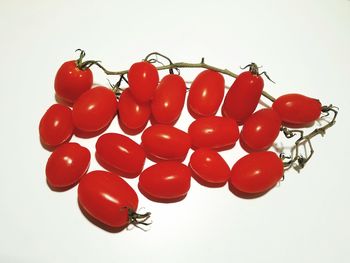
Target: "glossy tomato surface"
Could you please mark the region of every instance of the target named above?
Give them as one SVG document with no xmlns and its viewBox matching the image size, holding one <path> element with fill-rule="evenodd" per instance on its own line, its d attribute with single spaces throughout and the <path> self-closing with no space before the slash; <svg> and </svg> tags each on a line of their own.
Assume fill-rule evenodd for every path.
<svg viewBox="0 0 350 263">
<path fill-rule="evenodd" d="M 73 106 L 73 110 L 72 114 L 73 120 L 75 127 L 82 131 L 89 132 L 93 132 L 98 131 L 108 126 L 113 119 L 117 111 L 118 106 L 118 102 L 116 97 L 112 90 L 105 87 L 100 86 L 92 89 L 86 92 L 80 96 Z"/>
<path fill-rule="evenodd" d="M 224 97 L 225 83 L 223 76 L 219 73 L 215 71 L 209 70 L 205 70 L 196 77 L 192 83 L 188 94 L 188 98 L 187 103 L 188 109 L 192 116 L 196 118 L 200 117 L 204 117 L 211 116 L 215 115 Z"/>
<path fill-rule="evenodd" d="M 149 127 L 144 131 L 141 137 L 142 145 L 145 150 L 147 154 L 158 159 L 165 160 L 183 160 L 186 156 L 189 149 L 191 145 L 190 137 L 187 133 L 172 126 L 168 125 L 157 124 Z"/>
<path fill-rule="evenodd" d="M 56 188 L 63 188 L 71 186 L 77 183 L 81 177 L 87 172 L 90 162 L 91 155 L 88 149 L 79 145 L 78 143 L 67 143 L 58 147 L 50 156 L 47 162 L 46 167 L 46 175 L 48 183 L 51 187 Z"/>
<path fill-rule="evenodd" d="M 321 111 L 322 106 L 319 100 L 312 98 L 299 94 L 287 94 L 281 96 L 274 101 L 272 108 L 278 113 L 284 124 L 288 124 L 307 125 L 315 121 L 320 117 Z"/>
<path fill-rule="evenodd" d="M 155 66 L 148 62 L 144 61 L 142 62 L 138 62 L 133 64 L 130 68 L 128 72 L 128 80 L 131 91 L 135 99 L 141 102 L 145 102 L 150 101 L 153 97 L 159 81 L 159 77 L 158 72 Z"/>
<path fill-rule="evenodd" d="M 186 92 L 186 86 L 185 82 L 181 76 L 173 74 L 169 74 L 164 77 L 160 82 L 155 92 L 154 97 L 151 103 L 152 114 L 156 122 L 162 124 L 173 124 L 176 122 L 180 115 L 184 105 Z"/>
<path fill-rule="evenodd" d="M 280 130 L 281 124 L 281 120 L 278 114 L 271 108 L 263 109 L 256 112 L 249 117 L 244 124 L 241 131 L 240 138 L 244 143 L 247 147 L 247 151 L 260 151 L 268 149 L 271 146 L 278 136 Z"/>
<path fill-rule="evenodd" d="M 234 165 L 231 170 L 230 176 L 230 182 L 232 186 L 242 192 L 254 194 L 255 193 L 262 193 L 267 191 L 273 187 L 282 178 L 284 171 L 283 162 L 275 153 L 267 151 L 268 152 L 257 152 L 251 153 L 243 157 L 237 161 Z"/>
<path fill-rule="evenodd" d="M 105 133 L 97 139 L 96 148 L 96 155 L 100 160 L 118 170 L 121 172 L 120 175 L 124 175 L 124 174 L 137 176 L 142 171 L 145 161 L 146 156 L 144 151 L 142 147 L 138 144 L 128 137 L 120 134 L 114 133 Z"/>
<path fill-rule="evenodd" d="M 200 118 L 191 123 L 188 129 L 188 133 L 190 136 L 192 144 L 192 148 L 196 149 L 201 148 L 209 148 L 218 150 L 222 150 L 235 145 L 235 144 L 239 137 L 239 130 L 237 124 L 234 120 L 230 118 L 214 116 Z"/>
<path fill-rule="evenodd" d="M 74 103 L 77 98 L 82 94 L 91 88 L 93 83 L 93 76 L 91 70 L 89 69 L 82 70 L 77 67 L 77 61 L 68 61 L 61 65 L 61 66 L 56 74 L 55 81 L 54 85 L 57 96 L 65 101 L 70 103 Z"/>
<path fill-rule="evenodd" d="M 69 140 L 73 133 L 74 127 L 72 117 L 72 111 L 69 107 L 59 104 L 54 104 L 49 108 L 43 116 L 40 121 L 39 128 L 39 132 L 42 143 L 47 146 L 54 147 L 59 145 Z"/>
<path fill-rule="evenodd" d="M 243 124 L 246 120 L 255 110 L 258 104 L 263 90 L 264 84 L 262 77 L 251 72 L 247 71 L 240 74 L 236 79 L 227 93 L 222 107 L 222 112 L 223 116 L 229 117 L 235 120 L 239 125 Z"/>
<path fill-rule="evenodd" d="M 139 188 L 142 193 L 154 200 L 162 201 L 166 201 L 177 200 L 185 197 L 188 192 L 190 188 L 191 174 L 190 169 L 185 165 L 179 162 L 170 161 L 166 161 L 154 165 L 148 168 L 142 172 L 139 178 Z"/>
<path fill-rule="evenodd" d="M 117 175 L 106 171 L 92 171 L 82 177 L 78 187 L 78 199 L 81 206 L 89 215 L 106 225 L 113 227 L 126 227 L 129 223 L 129 219 L 128 210 L 137 211 L 138 199 L 136 192 L 129 186 L 129 184 Z"/>
</svg>

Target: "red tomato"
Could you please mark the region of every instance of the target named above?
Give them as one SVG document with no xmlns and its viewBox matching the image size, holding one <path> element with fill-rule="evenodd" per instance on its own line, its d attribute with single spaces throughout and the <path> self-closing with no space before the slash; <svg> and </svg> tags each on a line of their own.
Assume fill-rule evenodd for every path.
<svg viewBox="0 0 350 263">
<path fill-rule="evenodd" d="M 91 70 L 89 69 L 82 70 L 77 67 L 77 61 L 68 61 L 63 64 L 59 69 L 56 75 L 55 80 L 55 85 L 54 83 L 56 93 L 59 97 L 68 102 L 72 103 L 82 94 L 91 88 L 93 83 L 93 76 Z"/>
<path fill-rule="evenodd" d="M 191 123 L 188 129 L 188 133 L 190 136 L 192 143 L 192 148 L 196 149 L 199 148 L 209 148 L 218 150 L 222 150 L 234 146 L 239 137 L 239 132 L 238 127 L 236 123 L 233 119 L 222 117 L 215 116 L 206 117 L 200 118 Z"/>
<path fill-rule="evenodd" d="M 79 145 L 78 143 L 66 143 L 57 148 L 51 155 L 48 160 L 46 166 L 46 175 L 49 185 L 55 188 L 65 188 L 73 185 L 77 183 L 81 177 L 87 172 L 89 166 L 90 160 L 91 155 L 88 149 Z"/>
<path fill-rule="evenodd" d="M 145 150 L 147 154 L 158 159 L 167 160 L 183 160 L 186 156 L 191 144 L 189 135 L 186 133 L 172 126 L 168 125 L 157 124 L 149 127 L 144 131 L 141 137 L 142 145 Z"/>
<path fill-rule="evenodd" d="M 144 61 L 142 62 L 138 62 L 133 64 L 130 68 L 128 72 L 128 79 L 130 90 L 135 98 L 136 99 L 141 102 L 146 102 L 152 99 L 153 97 L 159 81 L 159 77 L 158 72 L 155 66 L 148 62 Z"/>
<path fill-rule="evenodd" d="M 262 92 L 264 84 L 262 77 L 249 71 L 247 71 L 242 73 L 238 76 L 229 90 L 226 95 L 222 108 L 222 112 L 223 116 L 232 118 L 232 119 L 236 120 L 239 125 L 243 124 L 249 116 L 253 113 L 257 106 L 259 102 Z"/>
<path fill-rule="evenodd" d="M 89 215 L 106 225 L 117 228 L 118 227 L 126 227 L 130 222 L 129 210 L 133 212 L 137 210 L 138 202 L 138 198 L 136 192 L 129 186 L 130 185 L 117 175 L 106 171 L 94 171 L 87 174 L 82 177 L 78 187 L 78 199 L 81 206 Z"/>
<path fill-rule="evenodd" d="M 209 70 L 205 70 L 196 77 L 192 83 L 189 91 L 187 103 L 188 109 L 192 116 L 196 118 L 199 117 L 204 117 L 211 116 L 215 115 L 221 103 L 224 96 L 225 84 L 225 80 L 221 74 L 215 71 Z"/>
<path fill-rule="evenodd" d="M 265 192 L 272 188 L 282 177 L 284 172 L 284 168 L 282 160 L 278 157 L 275 153 L 266 151 L 268 152 L 257 152 L 251 153 L 243 157 L 237 161 L 234 165 L 231 170 L 231 175 L 230 182 L 232 186 L 242 192 L 252 194 Z"/>
<path fill-rule="evenodd" d="M 183 108 L 185 99 L 186 91 L 186 86 L 185 82 L 181 76 L 172 74 L 169 74 L 164 77 L 159 84 L 153 99 L 151 103 L 152 114 L 154 118 L 157 123 L 166 124 L 174 124 L 179 117 Z"/>
<path fill-rule="evenodd" d="M 303 125 L 307 126 L 310 123 L 316 121 L 320 117 L 321 111 L 322 106 L 319 100 L 312 98 L 299 94 L 288 94 L 281 96 L 274 101 L 272 107 L 280 116 L 283 122 L 288 125 L 289 124 Z"/>
<path fill-rule="evenodd" d="M 203 148 L 201 149 L 195 150 L 190 159 L 189 165 L 195 175 L 200 179 L 206 183 L 212 184 L 212 186 L 216 185 L 220 186 L 224 185 L 227 181 L 229 177 L 230 173 L 230 169 L 228 165 L 222 157 L 215 151 L 208 149 Z"/>
<path fill-rule="evenodd" d="M 48 109 L 41 119 L 39 126 L 39 132 L 42 143 L 47 146 L 53 147 L 61 144 L 69 140 L 73 133 L 74 127 L 72 119 L 72 111 L 69 107 L 62 105 L 58 104 L 54 104 Z"/>
<path fill-rule="evenodd" d="M 89 132 L 93 132 L 98 131 L 108 126 L 113 119 L 117 111 L 118 105 L 117 99 L 113 91 L 107 88 L 100 86 L 101 87 L 96 87 L 88 91 L 81 95 L 74 105 L 72 114 L 73 120 L 75 127 L 82 131 Z"/>
<path fill-rule="evenodd" d="M 129 88 L 126 88 L 122 93 L 119 99 L 118 114 L 121 125 L 132 131 L 140 131 L 146 126 L 150 116 L 151 111 L 149 103 L 142 103 L 135 100 L 131 93 Z"/>
<path fill-rule="evenodd" d="M 102 161 L 108 165 L 120 171 L 129 175 L 138 175 L 142 171 L 145 161 L 146 156 L 144 151 L 142 147 L 128 137 L 120 134 L 112 133 L 106 133 L 99 137 L 96 144 L 96 156 Z"/>
<path fill-rule="evenodd" d="M 148 168 L 142 172 L 139 178 L 139 188 L 142 193 L 154 200 L 161 201 L 173 201 L 178 200 L 185 197 L 188 192 L 190 188 L 190 184 L 191 176 L 190 169 L 185 165 L 179 162 L 170 161 L 166 161 L 154 165 Z"/>
<path fill-rule="evenodd" d="M 268 108 L 269 109 L 262 109 L 256 112 L 247 119 L 242 128 L 240 137 L 241 139 L 250 151 L 260 151 L 268 149 L 271 146 L 278 136 L 280 129 L 281 124 L 281 120 L 278 114 L 272 109 Z"/>
</svg>

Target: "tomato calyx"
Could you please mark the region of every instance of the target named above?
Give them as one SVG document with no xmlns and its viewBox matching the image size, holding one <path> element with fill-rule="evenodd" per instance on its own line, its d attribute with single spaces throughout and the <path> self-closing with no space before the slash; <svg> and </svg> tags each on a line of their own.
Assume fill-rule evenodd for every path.
<svg viewBox="0 0 350 263">
<path fill-rule="evenodd" d="M 151 222 L 147 222 L 151 215 L 151 213 L 149 212 L 143 213 L 145 214 L 138 213 L 132 209 L 127 207 L 124 208 L 128 209 L 128 215 L 129 225 L 132 225 L 144 231 L 148 231 L 149 230 L 145 229 L 139 225 L 148 226 L 152 224 L 152 220 Z"/>
<path fill-rule="evenodd" d="M 89 69 L 92 65 L 97 64 L 98 64 L 102 61 L 91 60 L 83 61 L 83 57 L 84 58 L 86 54 L 84 50 L 80 49 L 77 49 L 74 51 L 79 52 L 80 52 L 79 58 L 76 60 L 76 64 L 79 69 L 85 71 L 83 70 Z"/>
<path fill-rule="evenodd" d="M 158 63 L 162 65 L 162 66 L 166 66 L 158 59 L 158 55 L 159 56 L 163 58 L 168 62 L 170 66 L 174 65 L 174 64 L 170 58 L 158 52 L 152 52 L 145 57 L 144 61 L 146 61 L 153 64 L 156 63 Z M 176 70 L 178 75 L 180 75 L 180 69 L 176 67 L 170 67 L 169 70 L 169 74 L 174 74 L 174 69 Z M 154 58 L 150 58 L 153 56 L 154 56 Z"/>
<path fill-rule="evenodd" d="M 253 62 L 249 64 L 244 67 L 240 67 L 242 70 L 248 68 L 249 68 L 249 72 L 250 72 L 254 75 L 258 76 L 265 75 L 266 78 L 270 81 L 274 83 L 275 83 L 268 75 L 266 72 L 267 71 L 264 71 L 260 73 L 259 72 L 259 68 L 263 67 L 262 66 L 258 67 L 256 63 Z"/>
</svg>

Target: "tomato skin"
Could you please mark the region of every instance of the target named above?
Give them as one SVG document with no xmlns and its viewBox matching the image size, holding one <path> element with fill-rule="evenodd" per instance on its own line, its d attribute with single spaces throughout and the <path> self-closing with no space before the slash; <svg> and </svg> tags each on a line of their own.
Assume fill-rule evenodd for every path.
<svg viewBox="0 0 350 263">
<path fill-rule="evenodd" d="M 285 94 L 276 99 L 273 104 L 272 107 L 279 115 L 284 123 L 291 124 L 302 125 L 306 125 L 316 120 L 320 117 L 322 106 L 319 100 L 312 98 L 299 94 Z"/>
<path fill-rule="evenodd" d="M 169 161 L 165 161 L 151 166 L 142 172 L 139 178 L 139 184 L 138 184 L 140 191 L 150 197 L 161 201 L 168 200 L 173 200 L 185 197 L 188 192 L 190 188 L 191 174 L 190 169 L 185 165 L 179 162 Z"/>
<path fill-rule="evenodd" d="M 78 143 L 67 143 L 60 146 L 52 153 L 48 159 L 46 166 L 46 174 L 47 180 L 50 186 L 56 188 L 63 188 L 71 186 L 77 183 L 83 175 L 87 172 L 90 162 L 91 155 L 88 149 L 79 145 Z"/>
<path fill-rule="evenodd" d="M 119 120 L 124 126 L 130 130 L 139 131 L 145 127 L 150 117 L 151 112 L 150 103 L 143 103 L 139 102 L 135 99 L 131 93 L 130 88 L 126 88 L 122 93 L 119 99 L 118 114 Z"/>
<path fill-rule="evenodd" d="M 121 134 L 113 133 L 106 133 L 99 137 L 96 143 L 96 154 L 100 160 L 115 168 L 124 173 L 132 175 L 136 175 L 140 174 L 143 168 L 145 161 L 146 156 L 144 151 L 142 147 L 128 137 Z"/>
<path fill-rule="evenodd" d="M 233 166 L 231 170 L 230 176 L 230 182 L 232 186 L 242 192 L 252 194 L 265 192 L 272 188 L 283 176 L 284 168 L 282 160 L 273 152 L 265 151 L 267 152 L 257 152 L 251 153 L 243 157 L 236 162 Z"/>
<path fill-rule="evenodd" d="M 224 117 L 212 116 L 200 118 L 191 123 L 188 129 L 188 134 L 190 135 L 193 149 L 204 148 L 209 148 L 218 150 L 222 150 L 235 145 L 235 144 L 239 137 L 239 132 L 237 124 L 234 120 L 229 118 Z"/>
<path fill-rule="evenodd" d="M 156 122 L 162 124 L 173 124 L 176 122 L 180 115 L 184 105 L 186 93 L 186 86 L 185 82 L 181 76 L 173 74 L 169 74 L 162 78 L 155 92 L 154 97 L 151 103 L 152 114 Z"/>
<path fill-rule="evenodd" d="M 89 132 L 93 132 L 98 131 L 108 126 L 113 119 L 117 111 L 118 106 L 118 102 L 115 95 L 112 90 L 105 87 L 100 86 L 92 89 L 86 92 L 79 97 L 73 106 L 73 110 L 72 114 L 73 120 L 75 127 L 82 131 Z"/>
<path fill-rule="evenodd" d="M 236 79 L 227 93 L 222 107 L 222 115 L 236 120 L 239 125 L 243 124 L 246 120 L 255 110 L 259 102 L 262 92 L 264 86 L 264 82 L 261 76 L 252 73 L 247 71 L 240 74 Z"/>
<path fill-rule="evenodd" d="M 147 154 L 158 159 L 165 160 L 181 160 L 185 159 L 191 144 L 190 138 L 188 134 L 170 125 L 157 124 L 149 127 L 144 131 L 141 137 L 142 145 L 145 150 Z"/>
<path fill-rule="evenodd" d="M 188 109 L 192 116 L 196 118 L 200 117 L 204 117 L 211 116 L 215 115 L 223 99 L 224 95 L 225 85 L 225 81 L 222 75 L 216 71 L 210 70 L 204 70 L 196 77 L 192 83 L 188 94 L 188 98 L 187 103 Z"/>
<path fill-rule="evenodd" d="M 230 169 L 228 165 L 224 159 L 215 151 L 209 149 L 201 148 L 194 151 L 190 159 L 189 166 L 191 169 L 199 178 L 208 183 L 221 185 L 227 182 L 230 174 Z"/>
<path fill-rule="evenodd" d="M 43 116 L 40 121 L 39 128 L 39 132 L 42 143 L 47 146 L 55 147 L 69 140 L 73 133 L 74 127 L 72 119 L 72 111 L 69 107 L 59 104 L 54 104 L 49 108 Z"/>
<path fill-rule="evenodd" d="M 136 212 L 138 205 L 138 198 L 136 193 L 129 185 L 129 184 L 117 175 L 106 171 L 92 171 L 82 177 L 78 187 L 78 199 L 81 206 L 89 215 L 106 225 L 113 227 L 126 227 L 129 223 L 128 208 Z"/>
<path fill-rule="evenodd" d="M 70 103 L 74 103 L 77 98 L 82 94 L 91 88 L 93 84 L 93 76 L 91 70 L 89 69 L 82 70 L 77 67 L 77 61 L 68 61 L 63 63 L 56 74 L 55 81 L 54 85 L 57 96 Z"/>
<path fill-rule="evenodd" d="M 138 62 L 133 64 L 130 68 L 128 72 L 128 79 L 130 90 L 133 95 L 135 99 L 141 102 L 145 102 L 150 101 L 153 97 L 159 81 L 159 77 L 158 72 L 155 66 L 148 62 L 144 61 Z"/>
<path fill-rule="evenodd" d="M 251 151 L 260 151 L 268 149 L 271 146 L 278 136 L 280 130 L 281 124 L 281 120 L 278 114 L 271 108 L 262 109 L 254 113 L 247 119 L 242 128 L 240 136 L 241 140 L 243 140 L 244 144 L 248 146 Z"/>
</svg>

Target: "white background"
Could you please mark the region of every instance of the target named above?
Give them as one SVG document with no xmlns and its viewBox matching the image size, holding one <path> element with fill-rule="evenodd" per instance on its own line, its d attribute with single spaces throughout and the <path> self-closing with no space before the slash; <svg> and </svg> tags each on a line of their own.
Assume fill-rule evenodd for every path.
<svg viewBox="0 0 350 263">
<path fill-rule="evenodd" d="M 0 114 L 1 118 L 0 143 L 0 262 L 140 262 L 350 262 L 350 217 L 349 206 L 350 198 L 349 153 L 350 25 L 350 1 L 341 0 L 197 1 L 25 1 L 8 1 L 0 0 Z M 153 226 L 147 233 L 137 229 L 114 234 L 107 232 L 90 223 L 81 213 L 77 205 L 76 188 L 60 193 L 51 191 L 46 185 L 44 169 L 49 153 L 40 146 L 38 134 L 38 123 L 43 113 L 54 101 L 53 82 L 56 71 L 64 61 L 76 58 L 75 48 L 85 49 L 89 59 L 101 59 L 108 68 L 118 70 L 125 69 L 152 51 L 160 51 L 176 61 L 198 62 L 203 55 L 208 63 L 240 73 L 239 67 L 254 61 L 263 66 L 277 84 L 266 81 L 265 89 L 275 96 L 291 92 L 297 92 L 318 98 L 325 104 L 333 103 L 341 108 L 337 124 L 329 130 L 324 138 L 318 137 L 314 140 L 315 155 L 302 172 L 288 171 L 284 182 L 264 196 L 256 199 L 246 200 L 233 195 L 226 186 L 218 189 L 205 188 L 192 179 L 192 189 L 183 201 L 173 204 L 154 203 L 140 195 L 140 206 L 152 212 Z M 230 165 L 244 153 L 237 148 L 222 154 Z M 177 126 L 186 129 L 191 120 L 185 110 Z M 106 85 L 106 76 L 94 68 L 95 82 Z M 89 140 L 72 138 L 94 151 L 95 137 Z M 193 79 L 198 71 L 183 71 L 187 80 Z M 120 131 L 115 121 L 108 131 Z M 137 179 L 127 181 L 137 190 Z M 96 161 L 92 160 L 91 169 L 98 169 Z M 233 79 L 227 79 L 227 85 L 231 85 Z"/>
</svg>

